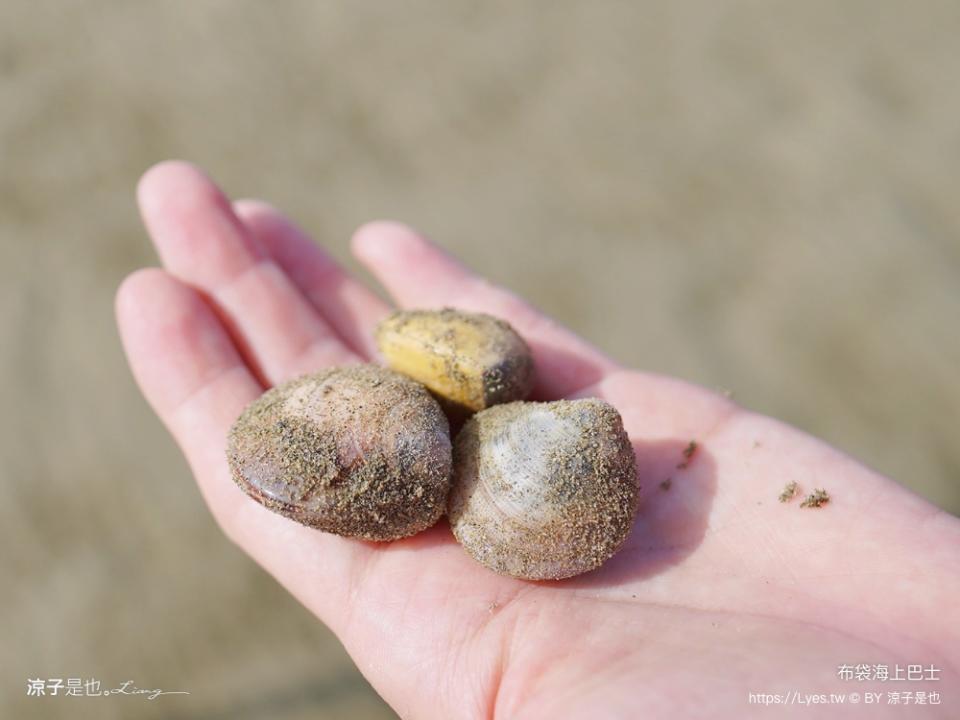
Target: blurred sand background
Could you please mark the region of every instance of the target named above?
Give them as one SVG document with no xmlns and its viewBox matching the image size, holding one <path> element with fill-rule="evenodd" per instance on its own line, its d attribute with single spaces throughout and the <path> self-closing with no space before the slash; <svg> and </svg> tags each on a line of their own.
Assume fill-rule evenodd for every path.
<svg viewBox="0 0 960 720">
<path fill-rule="evenodd" d="M 136 216 L 132 192 L 139 174 L 155 161 L 176 156 L 202 164 L 234 196 L 263 196 L 286 210 L 346 263 L 348 234 L 364 220 L 386 216 L 411 222 L 489 276 L 518 290 L 628 364 L 732 390 L 739 401 L 825 438 L 955 513 L 960 512 L 960 201 L 960 4 L 934 1 L 599 3 L 547 2 L 345 3 L 218 0 L 156 2 L 5 0 L 0 6 L 0 419 L 2 717 L 385 718 L 392 714 L 359 676 L 337 640 L 218 533 L 176 448 L 142 401 L 125 366 L 113 324 L 112 293 L 126 272 L 156 262 Z M 185 698 L 26 699 L 26 678 L 75 677 L 192 692 Z"/>
</svg>

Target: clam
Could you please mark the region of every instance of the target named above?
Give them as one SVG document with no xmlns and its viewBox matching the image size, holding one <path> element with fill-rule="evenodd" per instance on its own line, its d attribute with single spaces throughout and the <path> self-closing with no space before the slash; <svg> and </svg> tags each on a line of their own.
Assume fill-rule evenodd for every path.
<svg viewBox="0 0 960 720">
<path fill-rule="evenodd" d="M 544 403 L 517 402 L 496 406 L 479 412 L 467 421 L 454 442 L 454 480 L 448 503 L 448 515 L 454 535 L 472 557 L 498 573 L 529 579 L 562 579 L 598 568 L 620 548 L 629 533 L 636 510 L 638 495 L 636 459 L 617 410 L 599 398 Z"/>
<path fill-rule="evenodd" d="M 227 456 L 233 479 L 247 494 L 271 510 L 306 525 L 344 536 L 383 541 L 409 536 L 434 524 L 443 513 L 451 479 L 451 447 L 448 422 L 435 399 L 419 384 L 392 371 L 371 365 L 330 369 L 298 378 L 269 390 L 245 409 L 229 432 Z"/>
<path fill-rule="evenodd" d="M 525 341 L 504 321 L 486 314 L 463 312 L 449 309 L 398 311 L 381 322 L 376 331 L 376 340 L 381 353 L 391 368 L 421 382 L 438 397 L 453 417 L 461 417 L 496 404 L 522 399 L 529 393 L 533 380 L 533 363 L 530 350 Z"/>
</svg>

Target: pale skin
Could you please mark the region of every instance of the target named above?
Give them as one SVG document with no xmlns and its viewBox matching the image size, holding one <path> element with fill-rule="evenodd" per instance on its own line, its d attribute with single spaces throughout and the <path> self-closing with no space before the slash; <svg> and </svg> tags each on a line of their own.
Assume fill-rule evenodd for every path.
<svg viewBox="0 0 960 720">
<path fill-rule="evenodd" d="M 127 356 L 141 390 L 184 452 L 210 510 L 224 532 L 337 634 L 361 671 L 402 718 L 524 718 L 749 717 L 755 715 L 818 717 L 955 717 L 960 706 L 960 521 L 838 451 L 780 422 L 745 410 L 721 394 L 671 378 L 626 369 L 513 294 L 482 279 L 417 233 L 395 222 L 365 224 L 352 238 L 352 253 L 377 278 L 399 308 L 455 307 L 506 317 L 532 346 L 538 371 L 536 399 L 597 396 L 618 407 L 637 454 L 642 500 L 633 531 L 621 552 L 599 571 L 560 582 L 529 582 L 496 575 L 471 559 L 455 542 L 446 523 L 401 542 L 378 544 L 341 538 L 302 526 L 267 510 L 245 496 L 231 480 L 224 455 L 226 432 L 244 406 L 276 382 L 324 367 L 377 360 L 371 330 L 392 309 L 273 208 L 258 201 L 230 201 L 201 171 L 183 162 L 166 162 L 148 171 L 137 189 L 142 215 L 164 267 L 135 271 L 117 291 L 117 319 Z M 837 708 L 782 707 L 774 711 L 748 702 L 748 693 L 788 693 L 883 692 L 884 704 Z M 838 679 L 839 665 L 936 666 L 938 681 L 882 682 Z M 940 705 L 910 708 L 885 704 L 888 690 L 940 691 Z M 825 487 L 832 500 L 820 509 L 800 509 L 802 496 Z M 792 479 L 801 486 L 801 496 L 787 504 L 776 498 Z M 698 448 L 683 468 L 683 451 L 693 439 Z"/>
</svg>

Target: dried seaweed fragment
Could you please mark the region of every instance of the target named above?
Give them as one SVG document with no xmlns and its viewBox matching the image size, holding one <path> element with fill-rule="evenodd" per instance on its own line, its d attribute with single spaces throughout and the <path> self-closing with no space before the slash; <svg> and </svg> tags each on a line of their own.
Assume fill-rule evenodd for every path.
<svg viewBox="0 0 960 720">
<path fill-rule="evenodd" d="M 799 484 L 795 481 L 787 483 L 778 497 L 780 503 L 786 503 L 792 501 L 800 492 Z"/>
<path fill-rule="evenodd" d="M 819 508 L 826 504 L 830 501 L 830 496 L 823 488 L 818 488 L 804 499 L 800 506 L 802 508 Z"/>
</svg>

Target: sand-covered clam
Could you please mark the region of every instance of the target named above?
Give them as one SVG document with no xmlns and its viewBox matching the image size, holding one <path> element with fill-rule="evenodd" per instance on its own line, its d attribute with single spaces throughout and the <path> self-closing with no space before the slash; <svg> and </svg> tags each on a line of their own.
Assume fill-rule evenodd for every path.
<svg viewBox="0 0 960 720">
<path fill-rule="evenodd" d="M 454 441 L 454 481 L 448 504 L 450 524 L 457 539 L 475 559 L 497 572 L 527 579 L 561 579 L 592 570 L 610 558 L 626 540 L 636 511 L 638 491 L 635 457 L 617 410 L 599 398 L 545 403 L 516 402 L 485 409 L 469 419 Z"/>
<path fill-rule="evenodd" d="M 412 535 L 434 524 L 443 513 L 451 479 L 451 447 L 448 422 L 435 399 L 421 385 L 390 370 L 371 365 L 330 369 L 296 379 L 271 389 L 244 410 L 229 433 L 227 457 L 234 480 L 249 495 L 272 510 L 304 524 L 341 535 L 372 540 L 388 540 Z"/>
<path fill-rule="evenodd" d="M 529 347 L 507 322 L 486 314 L 465 312 L 448 308 L 441 310 L 419 310 L 397 311 L 381 322 L 376 331 L 376 340 L 381 353 L 391 368 L 411 377 L 429 388 L 452 414 L 459 417 L 498 404 L 525 398 L 533 384 L 533 362 Z"/>
</svg>

